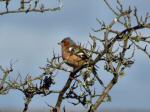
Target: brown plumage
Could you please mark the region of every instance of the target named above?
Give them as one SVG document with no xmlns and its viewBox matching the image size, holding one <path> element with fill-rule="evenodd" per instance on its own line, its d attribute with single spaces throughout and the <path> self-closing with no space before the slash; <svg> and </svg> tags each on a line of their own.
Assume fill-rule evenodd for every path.
<svg viewBox="0 0 150 112">
<path fill-rule="evenodd" d="M 80 46 L 77 46 L 70 38 L 66 38 L 61 41 L 62 53 L 62 57 L 65 61 L 66 59 L 66 63 L 71 66 L 75 68 L 80 67 L 87 63 L 88 59 L 88 58 L 85 54 L 83 50 L 82 50 Z"/>
</svg>

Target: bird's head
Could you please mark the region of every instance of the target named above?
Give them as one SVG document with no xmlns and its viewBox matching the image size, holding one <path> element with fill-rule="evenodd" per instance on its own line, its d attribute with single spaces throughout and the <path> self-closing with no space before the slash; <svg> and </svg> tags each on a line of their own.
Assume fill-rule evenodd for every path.
<svg viewBox="0 0 150 112">
<path fill-rule="evenodd" d="M 69 47 L 75 45 L 76 45 L 74 41 L 69 37 L 64 38 L 60 43 L 57 43 L 63 47 Z"/>
</svg>

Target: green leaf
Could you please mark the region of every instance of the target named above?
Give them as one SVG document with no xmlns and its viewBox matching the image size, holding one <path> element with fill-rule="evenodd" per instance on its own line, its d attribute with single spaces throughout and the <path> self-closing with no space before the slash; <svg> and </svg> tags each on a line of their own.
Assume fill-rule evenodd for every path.
<svg viewBox="0 0 150 112">
<path fill-rule="evenodd" d="M 136 42 L 140 42 L 141 41 L 141 37 L 139 36 L 138 35 L 135 39 Z"/>
</svg>

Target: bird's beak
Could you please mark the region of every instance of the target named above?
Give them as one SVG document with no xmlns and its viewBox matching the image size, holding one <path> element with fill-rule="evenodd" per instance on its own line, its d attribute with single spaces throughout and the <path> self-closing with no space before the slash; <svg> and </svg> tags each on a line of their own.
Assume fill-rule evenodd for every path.
<svg viewBox="0 0 150 112">
<path fill-rule="evenodd" d="M 58 42 L 58 45 L 61 45 L 61 42 Z"/>
</svg>

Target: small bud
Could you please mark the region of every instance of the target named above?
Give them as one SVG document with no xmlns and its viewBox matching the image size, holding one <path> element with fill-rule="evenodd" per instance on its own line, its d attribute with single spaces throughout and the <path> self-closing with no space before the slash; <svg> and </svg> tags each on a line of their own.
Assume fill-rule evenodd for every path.
<svg viewBox="0 0 150 112">
<path fill-rule="evenodd" d="M 82 92 L 81 91 L 80 96 L 83 96 L 85 94 Z"/>
<path fill-rule="evenodd" d="M 114 20 L 114 22 L 117 22 L 118 21 L 116 17 Z"/>
<path fill-rule="evenodd" d="M 82 85 L 85 86 L 86 85 L 83 81 Z"/>
<path fill-rule="evenodd" d="M 91 80 L 89 77 L 85 80 L 88 82 L 92 81 Z"/>
</svg>

